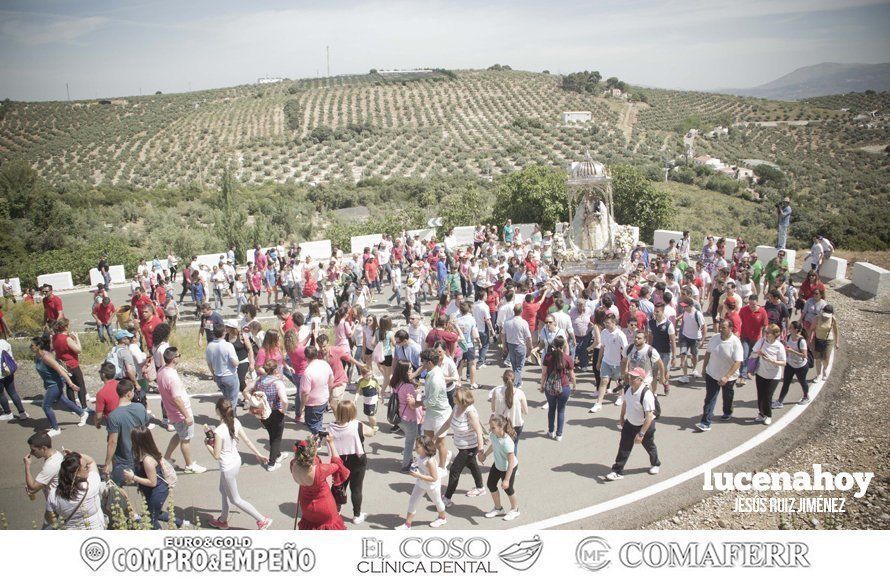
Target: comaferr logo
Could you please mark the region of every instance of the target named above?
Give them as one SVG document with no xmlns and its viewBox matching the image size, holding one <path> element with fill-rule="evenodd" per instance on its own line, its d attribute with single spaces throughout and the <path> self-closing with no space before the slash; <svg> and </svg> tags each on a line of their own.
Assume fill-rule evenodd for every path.
<svg viewBox="0 0 890 578">
<path fill-rule="evenodd" d="M 611 548 L 607 541 L 601 537 L 589 537 L 581 541 L 576 548 L 576 561 L 581 567 L 591 571 L 598 571 L 608 566 L 611 562 L 609 555 Z"/>
<path fill-rule="evenodd" d="M 629 542 L 622 545 L 618 552 L 619 561 L 623 566 L 631 568 L 643 567 L 656 568 L 668 567 L 701 568 L 808 568 L 810 564 L 807 557 L 808 545 L 798 542 L 727 542 L 723 543 L 705 542 L 691 542 L 685 543 L 652 541 L 654 542 Z"/>
<path fill-rule="evenodd" d="M 844 492 L 855 491 L 852 497 L 859 498 L 864 496 L 874 476 L 874 472 L 842 472 L 835 474 L 823 470 L 822 464 L 813 464 L 812 472 L 799 471 L 794 473 L 784 472 L 742 472 L 734 473 L 705 471 L 703 489 L 707 491 L 737 491 L 741 492 L 752 491 L 840 491 Z"/>
</svg>

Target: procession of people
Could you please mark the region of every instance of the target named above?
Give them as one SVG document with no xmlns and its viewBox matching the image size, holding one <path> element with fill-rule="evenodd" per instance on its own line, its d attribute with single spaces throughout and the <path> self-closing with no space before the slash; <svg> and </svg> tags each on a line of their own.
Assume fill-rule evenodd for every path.
<svg viewBox="0 0 890 578">
<path fill-rule="evenodd" d="M 753 423 L 770 426 L 774 411 L 795 400 L 791 384 L 800 384 L 799 404 L 808 404 L 810 385 L 828 380 L 839 340 L 839 325 L 818 274 L 827 250 L 814 251 L 804 282 L 797 287 L 782 247 L 773 260 L 763 264 L 740 238 L 730 254 L 724 240 L 708 235 L 700 252 L 690 250 L 688 234 L 664 251 L 637 246 L 625 271 L 610 275 L 566 275 L 554 247 L 554 235 L 537 227 L 527 238 L 510 222 L 476 226 L 472 246 L 459 246 L 453 237 L 388 236 L 359 253 L 316 262 L 295 244 L 253 249 L 242 266 L 232 248 L 212 267 L 173 256 L 139 263 L 127 303 L 112 303 L 109 276 L 97 286 L 89 315 L 108 354 L 96 377 L 83 373 L 81 342 L 52 286 L 40 287 L 46 332 L 32 339 L 33 362 L 45 389 L 42 406 L 47 419 L 28 440 L 29 454 L 24 458 L 27 495 L 46 494 L 46 525 L 101 530 L 112 524 L 99 496 L 109 491 L 103 473 L 117 486 L 134 485 L 146 501 L 143 513 L 155 528 L 184 525 L 164 508 L 179 475 L 201 475 L 207 470 L 200 462 L 218 462 L 221 508 L 202 525 L 228 529 L 232 504 L 264 530 L 273 521 L 248 501 L 263 489 L 236 482 L 241 468 L 289 469 L 299 491 L 299 529 L 346 529 L 340 510 L 351 500 L 352 524 L 361 525 L 368 515 L 361 496 L 370 459 L 364 447 L 370 436 L 403 437 L 400 471 L 414 481 L 401 529 L 410 529 L 424 494 L 436 507 L 432 528 L 445 524 L 463 486 L 467 500 L 490 494 L 494 507 L 483 516 L 511 521 L 521 516 L 521 497 L 534 498 L 540 488 L 523 488 L 519 455 L 520 438 L 529 434 L 526 421 L 530 406 L 547 412 L 546 436 L 557 442 L 578 432 L 564 420 L 568 399 L 586 393 L 596 414 L 609 404 L 620 406 L 614 425 L 617 454 L 604 481 L 618 482 L 637 444 L 648 454 L 648 474 L 656 477 L 670 456 L 658 451 L 656 436 L 662 409 L 669 415 L 671 386 L 700 387 L 703 395 L 702 416 L 691 425 L 699 432 L 710 432 L 719 400 L 721 421 L 733 419 L 735 390 L 753 376 L 758 397 Z M 182 354 L 168 342 L 172 332 L 197 334 L 205 367 L 220 394 L 209 426 L 200 432 L 188 391 L 177 369 Z M 77 426 L 105 427 L 102 463 L 70 448 L 57 452 L 53 438 L 66 434 L 53 409 L 58 405 L 78 416 Z M 0 339 L 3 364 L 0 420 L 31 420 L 16 391 L 17 368 L 31 360 L 15 359 L 9 341 Z M 241 423 L 254 419 L 269 435 L 260 445 Z M 481 379 L 483 367 L 502 367 L 497 383 Z M 150 393 L 161 396 L 161 415 L 147 411 Z M 781 247 L 787 234 L 784 208 L 778 208 Z M 238 447 L 252 451 L 259 465 L 242 461 Z M 533 405 L 525 393 L 536 388 L 546 401 Z M 30 472 L 33 459 L 44 460 L 37 478 Z M 534 459 L 522 459 L 522 472 L 536 468 Z M 257 318 L 263 312 L 275 315 L 270 323 Z M 197 320 L 196 332 L 183 323 Z M 108 273 L 104 256 L 99 272 Z"/>
</svg>

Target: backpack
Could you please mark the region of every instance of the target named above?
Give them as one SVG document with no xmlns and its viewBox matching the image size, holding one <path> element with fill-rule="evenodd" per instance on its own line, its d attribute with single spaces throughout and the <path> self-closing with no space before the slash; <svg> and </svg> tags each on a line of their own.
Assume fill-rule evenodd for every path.
<svg viewBox="0 0 890 578">
<path fill-rule="evenodd" d="M 563 383 L 561 374 L 551 371 L 548 375 L 544 385 L 544 392 L 548 395 L 557 396 L 561 396 L 563 392 Z"/>
<path fill-rule="evenodd" d="M 653 393 L 648 386 L 642 386 L 644 390 L 640 397 L 641 406 L 647 391 L 649 391 L 654 397 L 654 408 L 653 415 L 656 420 L 660 417 L 661 413 L 661 408 L 658 396 Z M 624 387 L 624 393 L 630 388 L 629 384 Z"/>
<path fill-rule="evenodd" d="M 4 350 L 0 356 L 0 377 L 7 377 L 13 375 L 17 370 L 17 363 L 9 351 Z"/>
<path fill-rule="evenodd" d="M 396 426 L 402 421 L 400 415 L 400 408 L 398 390 L 392 392 L 387 407 L 387 420 L 391 425 Z"/>
<path fill-rule="evenodd" d="M 126 377 L 125 369 L 122 365 L 118 354 L 121 349 L 121 346 L 114 346 L 106 357 L 105 361 L 115 366 L 115 379 L 119 380 Z"/>
</svg>

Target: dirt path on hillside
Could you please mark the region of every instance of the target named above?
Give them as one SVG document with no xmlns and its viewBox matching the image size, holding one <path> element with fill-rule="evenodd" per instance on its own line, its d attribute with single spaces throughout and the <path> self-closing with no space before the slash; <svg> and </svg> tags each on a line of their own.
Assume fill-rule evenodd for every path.
<svg viewBox="0 0 890 578">
<path fill-rule="evenodd" d="M 621 115 L 617 125 L 619 129 L 623 132 L 627 141 L 630 142 L 634 125 L 637 119 L 637 107 L 632 103 L 626 103 L 621 113 Z"/>
</svg>

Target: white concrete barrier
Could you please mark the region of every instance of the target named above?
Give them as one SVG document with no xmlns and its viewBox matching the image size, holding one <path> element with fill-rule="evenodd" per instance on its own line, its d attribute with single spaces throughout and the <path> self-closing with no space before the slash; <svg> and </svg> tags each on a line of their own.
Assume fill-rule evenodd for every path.
<svg viewBox="0 0 890 578">
<path fill-rule="evenodd" d="M 435 237 L 437 230 L 436 228 L 427 228 L 423 229 L 408 230 L 406 233 L 408 237 L 412 239 L 417 236 L 423 241 L 427 241 Z"/>
<path fill-rule="evenodd" d="M 200 265 L 204 265 L 208 266 L 212 270 L 213 266 L 218 266 L 220 261 L 221 255 L 224 261 L 226 258 L 226 252 L 220 252 L 218 253 L 206 254 L 197 256 L 197 261 Z"/>
<path fill-rule="evenodd" d="M 453 228 L 453 234 L 456 246 L 471 246 L 474 240 L 475 226 L 462 226 Z"/>
<path fill-rule="evenodd" d="M 861 262 L 856 262 L 853 267 L 852 280 L 853 284 L 867 294 L 874 296 L 879 296 L 887 293 L 890 288 L 890 271 L 869 263 Z"/>
<path fill-rule="evenodd" d="M 109 276 L 110 274 L 112 284 L 121 283 L 127 283 L 124 266 L 122 265 L 109 266 Z M 95 286 L 99 283 L 104 283 L 104 278 L 97 268 L 93 268 L 89 270 L 90 281 L 90 285 Z"/>
<path fill-rule="evenodd" d="M 0 279 L 0 296 L 6 296 L 3 290 L 3 287 L 8 280 L 12 288 L 12 295 L 21 296 L 22 294 L 20 278 L 10 278 L 8 279 Z"/>
<path fill-rule="evenodd" d="M 54 291 L 70 290 L 74 288 L 72 276 L 70 272 L 62 272 L 58 273 L 48 274 L 37 276 L 37 283 L 38 287 L 47 284 L 51 285 Z"/>
<path fill-rule="evenodd" d="M 655 230 L 654 233 L 653 248 L 659 250 L 665 250 L 669 248 L 669 240 L 674 239 L 678 244 L 683 235 L 681 231 L 661 230 Z"/>
<path fill-rule="evenodd" d="M 827 281 L 846 278 L 846 274 L 848 263 L 846 259 L 833 256 L 823 262 L 820 273 L 821 278 Z"/>
<path fill-rule="evenodd" d="M 362 254 L 365 248 L 373 248 L 381 242 L 383 238 L 383 234 L 373 234 L 369 235 L 366 235 L 351 237 L 350 242 L 350 252 L 356 254 Z"/>
<path fill-rule="evenodd" d="M 530 223 L 532 224 L 514 224 L 514 231 L 518 231 L 521 235 L 523 242 L 530 239 L 534 231 L 536 224 Z M 543 229 L 541 232 L 543 236 Z"/>
<path fill-rule="evenodd" d="M 733 253 L 737 245 L 737 242 L 735 238 L 725 237 L 725 257 L 727 261 L 731 261 Z"/>
<path fill-rule="evenodd" d="M 776 257 L 779 250 L 774 247 L 761 245 L 756 247 L 755 251 L 759 259 L 765 266 Z M 797 271 L 796 256 L 796 250 L 784 249 L 786 255 L 786 259 L 789 265 L 789 272 Z"/>
<path fill-rule="evenodd" d="M 329 260 L 332 256 L 332 246 L 330 240 L 320 240 L 318 241 L 311 241 L 300 243 L 301 253 L 302 257 L 310 256 L 313 260 L 320 261 L 324 261 Z"/>
<path fill-rule="evenodd" d="M 243 264 L 250 263 L 255 263 L 255 248 L 250 248 L 245 251 L 245 259 Z M 269 247 L 261 247 L 260 249 L 261 253 L 265 254 L 268 250 L 272 248 L 271 246 Z"/>
</svg>

